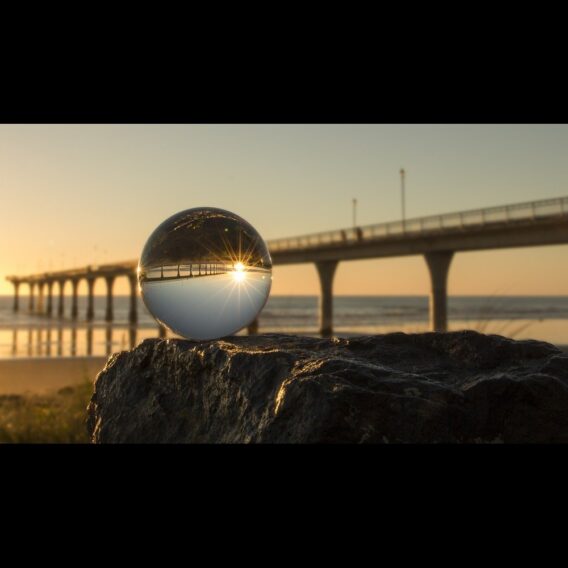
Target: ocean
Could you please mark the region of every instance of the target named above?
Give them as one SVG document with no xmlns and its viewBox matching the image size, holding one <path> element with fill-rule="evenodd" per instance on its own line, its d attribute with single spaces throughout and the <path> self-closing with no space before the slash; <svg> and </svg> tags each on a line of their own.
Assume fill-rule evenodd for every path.
<svg viewBox="0 0 568 568">
<path fill-rule="evenodd" d="M 69 317 L 70 299 L 66 298 L 66 312 L 62 320 L 27 313 L 27 295 L 20 297 L 20 312 L 13 313 L 13 296 L 0 296 L 0 357 L 60 357 L 109 354 L 135 345 L 146 338 L 159 336 L 157 324 L 139 299 L 139 323 L 135 330 L 128 326 L 129 296 L 114 296 L 115 320 L 111 326 L 104 322 L 106 299 L 103 295 L 95 297 L 95 321 L 90 324 L 83 320 L 87 307 L 87 297 L 79 297 L 79 318 L 75 324 Z M 486 333 L 494 333 L 520 339 L 538 339 L 561 345 L 568 344 L 568 296 L 450 296 L 448 305 L 450 330 L 471 329 Z M 396 331 L 413 332 L 428 331 L 428 296 L 335 296 L 334 301 L 334 333 L 339 336 L 387 333 Z M 318 336 L 318 296 L 271 296 L 259 317 L 259 332 L 295 333 Z"/>
</svg>

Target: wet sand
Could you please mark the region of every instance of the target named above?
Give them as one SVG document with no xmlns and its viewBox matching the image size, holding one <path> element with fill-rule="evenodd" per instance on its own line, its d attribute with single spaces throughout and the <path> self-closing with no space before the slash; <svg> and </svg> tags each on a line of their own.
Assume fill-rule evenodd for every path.
<svg viewBox="0 0 568 568">
<path fill-rule="evenodd" d="M 82 357 L 40 358 L 34 358 L 0 359 L 0 395 L 8 394 L 45 393 L 69 386 L 82 383 L 86 380 L 94 381 L 97 375 L 103 368 L 108 357 Z"/>
</svg>

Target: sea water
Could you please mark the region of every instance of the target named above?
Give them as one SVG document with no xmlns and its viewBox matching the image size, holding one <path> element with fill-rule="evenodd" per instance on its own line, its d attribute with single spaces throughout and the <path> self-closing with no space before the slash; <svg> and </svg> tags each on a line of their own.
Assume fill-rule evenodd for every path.
<svg viewBox="0 0 568 568">
<path fill-rule="evenodd" d="M 79 297 L 78 302 L 80 316 L 75 324 L 70 318 L 71 301 L 66 298 L 64 319 L 31 314 L 27 310 L 27 296 L 23 293 L 20 297 L 20 312 L 13 313 L 13 296 L 0 296 L 0 357 L 13 357 L 105 355 L 134 346 L 146 338 L 158 336 L 158 325 L 138 297 L 138 324 L 134 329 L 128 325 L 129 296 L 114 296 L 114 309 L 115 321 L 110 325 L 104 323 L 106 296 L 95 296 L 95 320 L 91 323 L 86 322 L 87 297 Z M 568 344 L 568 296 L 450 296 L 448 302 L 449 330 L 471 329 L 486 333 L 494 333 L 519 339 L 537 339 L 560 345 Z M 429 330 L 427 296 L 335 296 L 334 301 L 334 333 L 339 336 L 385 333 L 400 331 L 411 333 Z M 270 296 L 259 317 L 259 332 L 297 333 L 307 335 L 318 335 L 318 296 Z"/>
</svg>

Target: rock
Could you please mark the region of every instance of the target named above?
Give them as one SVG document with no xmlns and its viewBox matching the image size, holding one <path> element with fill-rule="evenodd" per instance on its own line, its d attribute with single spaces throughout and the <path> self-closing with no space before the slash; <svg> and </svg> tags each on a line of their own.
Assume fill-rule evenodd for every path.
<svg viewBox="0 0 568 568">
<path fill-rule="evenodd" d="M 463 332 L 409 334 L 399 333 L 343 339 L 325 339 L 273 334 L 232 337 L 214 341 L 198 342 L 170 339 L 148 339 L 133 350 L 113 355 L 98 376 L 88 411 L 88 428 L 93 443 L 181 443 L 411 443 L 568 442 L 568 356 L 550 344 L 532 340 L 521 341 L 469 331 Z"/>
</svg>

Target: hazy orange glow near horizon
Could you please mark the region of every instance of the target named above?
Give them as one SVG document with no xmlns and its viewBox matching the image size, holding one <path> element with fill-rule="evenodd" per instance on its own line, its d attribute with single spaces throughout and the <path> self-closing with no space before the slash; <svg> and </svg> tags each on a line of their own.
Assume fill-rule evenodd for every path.
<svg viewBox="0 0 568 568">
<path fill-rule="evenodd" d="M 401 218 L 400 167 L 406 170 L 406 210 L 408 218 L 568 195 L 568 125 L 0 125 L 0 178 L 4 215 L 0 245 L 0 294 L 12 294 L 13 288 L 4 278 L 10 274 L 25 274 L 89 264 L 136 259 L 153 228 L 178 210 L 207 205 L 228 209 L 247 219 L 266 240 L 352 226 L 352 199 L 357 199 L 357 225 L 396 220 Z M 567 245 L 456 254 L 450 271 L 449 292 L 455 295 L 568 295 Z M 333 286 L 336 295 L 426 295 L 429 289 L 428 271 L 421 256 L 340 263 Z M 274 267 L 272 294 L 319 295 L 319 283 L 313 264 Z M 119 277 L 114 292 L 128 294 L 127 280 Z M 105 294 L 104 282 L 97 282 L 95 293 Z M 86 293 L 85 282 L 78 292 Z"/>
</svg>

